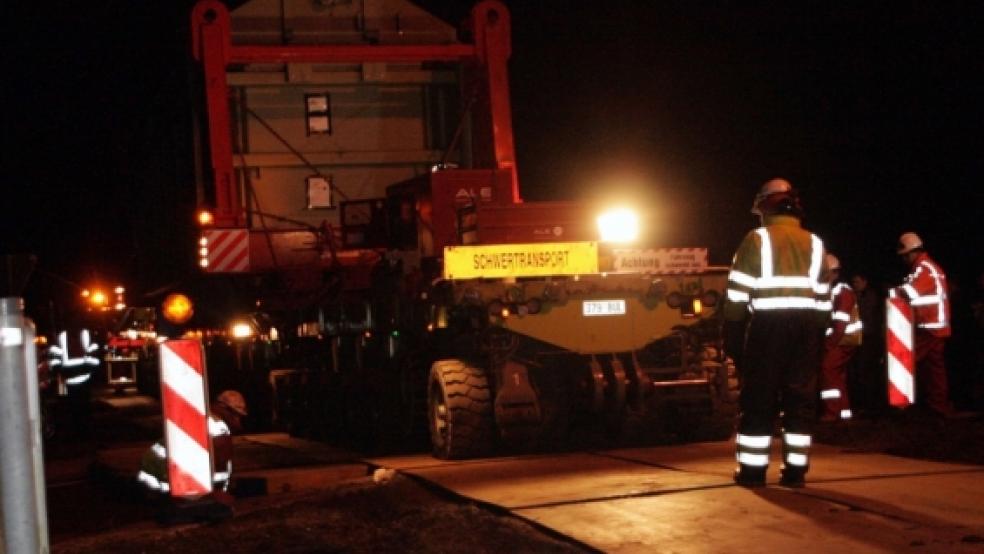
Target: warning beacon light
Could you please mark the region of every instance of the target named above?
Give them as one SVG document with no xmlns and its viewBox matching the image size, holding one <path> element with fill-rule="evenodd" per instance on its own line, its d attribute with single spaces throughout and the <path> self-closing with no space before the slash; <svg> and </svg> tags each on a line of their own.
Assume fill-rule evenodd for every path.
<svg viewBox="0 0 984 554">
<path fill-rule="evenodd" d="M 179 325 L 187 322 L 192 316 L 194 312 L 192 301 L 186 295 L 178 293 L 174 293 L 167 296 L 162 305 L 164 317 L 170 322 Z"/>
<path fill-rule="evenodd" d="M 604 212 L 598 216 L 597 221 L 601 242 L 612 242 L 621 243 L 632 242 L 638 239 L 639 231 L 639 219 L 637 214 L 633 210 L 626 208 L 615 208 Z"/>
<path fill-rule="evenodd" d="M 200 226 L 205 227 L 212 225 L 214 222 L 214 216 L 210 211 L 206 210 L 199 210 L 197 217 L 198 222 Z"/>
</svg>

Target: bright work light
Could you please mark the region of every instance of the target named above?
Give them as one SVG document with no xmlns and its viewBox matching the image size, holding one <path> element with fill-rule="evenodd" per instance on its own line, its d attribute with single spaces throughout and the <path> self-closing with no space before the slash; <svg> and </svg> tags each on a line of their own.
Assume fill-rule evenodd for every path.
<svg viewBox="0 0 984 554">
<path fill-rule="evenodd" d="M 615 208 L 601 214 L 597 219 L 601 242 L 633 242 L 638 238 L 639 232 L 639 218 L 635 212 L 627 208 Z"/>
<path fill-rule="evenodd" d="M 248 323 L 241 321 L 233 323 L 231 327 L 231 333 L 234 338 L 243 339 L 253 336 L 254 332 L 253 327 Z"/>
</svg>

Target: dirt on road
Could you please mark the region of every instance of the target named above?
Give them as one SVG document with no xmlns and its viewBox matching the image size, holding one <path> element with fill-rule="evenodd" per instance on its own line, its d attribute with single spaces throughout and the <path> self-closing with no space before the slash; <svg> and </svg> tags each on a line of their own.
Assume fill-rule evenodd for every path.
<svg viewBox="0 0 984 554">
<path fill-rule="evenodd" d="M 239 499 L 234 517 L 216 523 L 163 526 L 153 521 L 132 524 L 124 528 L 54 542 L 53 553 L 121 552 L 136 553 L 195 553 L 200 552 L 293 553 L 348 552 L 354 553 L 407 552 L 460 553 L 545 552 L 589 552 L 593 550 L 538 528 L 523 520 L 468 502 L 441 495 L 407 477 L 397 475 L 384 484 L 375 483 L 370 477 L 318 491 Z"/>
</svg>

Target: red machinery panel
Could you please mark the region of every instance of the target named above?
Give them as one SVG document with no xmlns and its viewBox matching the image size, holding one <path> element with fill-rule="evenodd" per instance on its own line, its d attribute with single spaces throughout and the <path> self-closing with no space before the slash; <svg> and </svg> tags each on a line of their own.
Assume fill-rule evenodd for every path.
<svg viewBox="0 0 984 554">
<path fill-rule="evenodd" d="M 566 201 L 555 201 L 505 205 L 479 204 L 477 210 L 477 242 L 481 244 L 551 242 L 584 241 L 598 241 L 598 232 L 596 226 L 594 208 L 583 203 Z"/>
</svg>

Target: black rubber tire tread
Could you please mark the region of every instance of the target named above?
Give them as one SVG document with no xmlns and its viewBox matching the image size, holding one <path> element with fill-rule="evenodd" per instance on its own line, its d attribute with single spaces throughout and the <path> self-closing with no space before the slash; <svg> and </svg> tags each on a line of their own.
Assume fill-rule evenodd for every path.
<svg viewBox="0 0 984 554">
<path fill-rule="evenodd" d="M 447 421 L 448 425 L 446 437 L 439 437 L 433 420 L 429 420 L 433 452 L 436 457 L 444 459 L 458 459 L 481 456 L 491 452 L 493 437 L 493 423 L 491 391 L 486 373 L 482 370 L 459 360 L 438 360 L 431 366 L 429 394 L 435 394 L 438 390 L 447 409 Z"/>
</svg>

